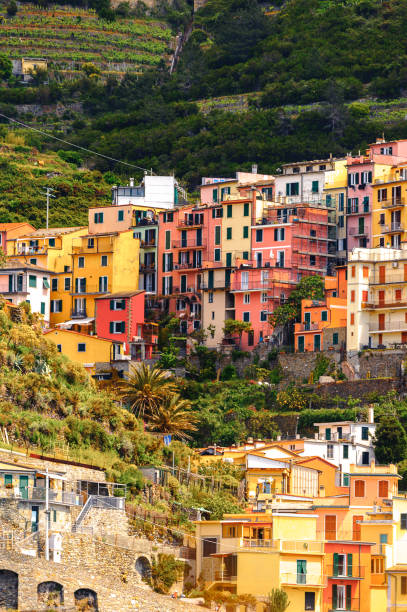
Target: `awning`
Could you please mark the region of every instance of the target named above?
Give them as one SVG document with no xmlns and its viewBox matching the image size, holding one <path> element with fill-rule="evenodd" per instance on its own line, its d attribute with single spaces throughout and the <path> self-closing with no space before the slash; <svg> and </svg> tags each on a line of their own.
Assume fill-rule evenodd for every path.
<svg viewBox="0 0 407 612">
<path fill-rule="evenodd" d="M 66 477 L 56 473 L 48 472 L 48 477 L 52 479 L 65 480 L 66 480 Z M 39 472 L 35 472 L 40 475 L 47 476 L 47 472 L 45 471 L 37 471 Z"/>
<path fill-rule="evenodd" d="M 89 318 L 77 319 L 71 320 L 59 323 L 54 324 L 63 329 L 76 324 L 79 325 L 87 325 L 93 322 L 96 319 L 93 317 L 87 317 Z"/>
</svg>

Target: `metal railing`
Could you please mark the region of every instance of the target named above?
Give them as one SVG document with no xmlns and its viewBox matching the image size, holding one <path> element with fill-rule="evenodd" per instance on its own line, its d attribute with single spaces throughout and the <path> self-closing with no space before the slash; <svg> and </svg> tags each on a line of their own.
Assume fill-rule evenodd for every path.
<svg viewBox="0 0 407 612">
<path fill-rule="evenodd" d="M 4 497 L 25 501 L 46 502 L 46 487 L 22 487 L 16 486 L 11 488 L 0 487 L 0 497 Z M 68 492 L 60 490 L 48 489 L 49 499 L 49 503 L 58 503 L 71 506 L 83 506 L 83 499 L 82 495 L 72 492 Z"/>
<path fill-rule="evenodd" d="M 289 585 L 311 585 L 322 586 L 324 583 L 322 572 L 321 574 L 298 573 L 292 572 L 287 573 L 281 573 L 281 583 Z"/>
<path fill-rule="evenodd" d="M 181 240 L 179 241 L 173 241 L 172 244 L 172 248 L 186 249 L 191 248 L 203 248 L 207 247 L 205 241 L 201 240 Z"/>
<path fill-rule="evenodd" d="M 349 235 L 352 236 L 362 236 L 367 235 L 367 228 L 362 228 L 356 227 L 358 228 L 349 228 L 348 231 Z"/>
<path fill-rule="evenodd" d="M 318 323 L 298 323 L 300 324 L 296 324 L 296 331 L 314 331 L 318 330 L 323 329 L 323 325 L 319 326 L 321 325 Z"/>
<path fill-rule="evenodd" d="M 272 540 L 264 539 L 258 539 L 244 538 L 241 542 L 241 546 L 244 548 L 276 548 L 276 542 Z"/>
<path fill-rule="evenodd" d="M 400 198 L 396 198 L 394 199 L 386 200 L 378 203 L 384 208 L 398 208 L 404 206 L 404 199 Z"/>
<path fill-rule="evenodd" d="M 77 309 L 71 311 L 71 318 L 85 318 L 87 317 L 87 313 L 86 309 Z"/>
<path fill-rule="evenodd" d="M 92 508 L 100 508 L 112 510 L 125 510 L 125 497 L 111 497 L 94 495 L 90 495 L 78 516 L 73 526 L 71 531 L 76 532 L 80 526 L 81 527 L 83 521 Z"/>
<path fill-rule="evenodd" d="M 357 578 L 365 578 L 365 566 L 357 566 L 353 565 L 345 567 L 346 568 L 341 568 L 337 566 L 330 565 L 326 567 L 326 572 L 325 572 L 328 577 L 333 577 L 344 578 L 348 577 Z"/>
<path fill-rule="evenodd" d="M 394 222 L 383 226 L 381 231 L 384 233 L 400 232 L 404 231 L 403 225 L 399 222 Z"/>
<path fill-rule="evenodd" d="M 369 331 L 377 333 L 395 331 L 393 332 L 402 331 L 407 331 L 407 322 L 404 320 L 386 320 L 382 323 L 374 322 L 369 323 Z"/>
</svg>

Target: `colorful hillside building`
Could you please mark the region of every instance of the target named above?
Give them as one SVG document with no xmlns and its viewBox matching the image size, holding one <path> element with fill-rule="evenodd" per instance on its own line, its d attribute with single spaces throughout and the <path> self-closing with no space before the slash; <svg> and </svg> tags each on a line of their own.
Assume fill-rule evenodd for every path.
<svg viewBox="0 0 407 612">
<path fill-rule="evenodd" d="M 30 232 L 34 232 L 35 228 L 28 223 L 22 222 L 20 223 L 0 223 L 0 248 L 5 255 L 13 255 L 14 251 L 14 241 L 21 236 L 26 235 Z"/>
<path fill-rule="evenodd" d="M 18 305 L 23 302 L 29 302 L 32 313 L 37 313 L 41 315 L 45 326 L 49 326 L 50 316 L 50 284 L 51 274 L 49 270 L 33 264 L 23 263 L 19 260 L 9 259 L 0 269 L 0 293 L 8 301 L 15 305 Z"/>
</svg>

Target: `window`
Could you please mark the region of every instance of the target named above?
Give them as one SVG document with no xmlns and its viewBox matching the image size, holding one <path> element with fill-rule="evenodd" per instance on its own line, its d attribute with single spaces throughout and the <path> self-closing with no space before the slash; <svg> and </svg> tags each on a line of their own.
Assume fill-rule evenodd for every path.
<svg viewBox="0 0 407 612">
<path fill-rule="evenodd" d="M 110 302 L 110 310 L 116 310 L 114 311 L 121 310 L 125 310 L 126 306 L 126 302 L 125 299 L 111 299 Z"/>
<path fill-rule="evenodd" d="M 332 343 L 333 345 L 337 345 L 339 341 L 338 334 L 337 332 L 334 332 L 332 338 Z"/>
<path fill-rule="evenodd" d="M 232 204 L 228 204 L 227 207 L 227 218 L 231 218 L 232 216 Z"/>
<path fill-rule="evenodd" d="M 215 554 L 217 551 L 217 538 L 215 537 L 208 537 L 203 539 L 203 547 L 202 556 L 205 557 L 210 557 L 210 555 Z"/>
<path fill-rule="evenodd" d="M 75 293 L 86 293 L 86 278 L 76 278 L 75 281 Z"/>
<path fill-rule="evenodd" d="M 268 311 L 262 310 L 264 311 L 260 311 L 260 321 L 263 322 L 267 322 Z"/>
<path fill-rule="evenodd" d="M 104 218 L 104 214 L 101 212 L 97 213 L 94 213 L 94 222 L 95 224 L 99 224 L 103 223 Z"/>
<path fill-rule="evenodd" d="M 316 256 L 314 255 L 310 255 L 310 266 L 315 266 L 316 264 Z"/>
<path fill-rule="evenodd" d="M 274 229 L 274 241 L 284 241 L 285 237 L 285 228 L 278 228 Z"/>
<path fill-rule="evenodd" d="M 286 195 L 289 196 L 298 196 L 299 194 L 299 183 L 297 182 L 293 183 L 287 183 L 286 186 Z"/>
<path fill-rule="evenodd" d="M 368 451 L 364 451 L 363 453 L 362 451 L 362 465 L 369 465 L 369 453 Z"/>
<path fill-rule="evenodd" d="M 312 181 L 312 193 L 314 193 L 314 194 L 319 192 L 319 181 L 315 180 L 317 181 Z"/>
<path fill-rule="evenodd" d="M 341 577 L 345 576 L 352 577 L 352 569 L 353 563 L 352 558 L 352 554 L 342 554 L 334 553 L 333 558 L 333 577 Z"/>
<path fill-rule="evenodd" d="M 379 497 L 386 498 L 388 497 L 389 488 L 388 486 L 389 484 L 387 480 L 386 481 L 382 480 L 383 481 L 379 481 L 378 486 L 378 493 Z"/>
<path fill-rule="evenodd" d="M 244 304 L 250 304 L 250 295 L 249 293 L 245 293 L 244 295 L 244 299 L 243 300 Z"/>
<path fill-rule="evenodd" d="M 65 277 L 64 280 L 64 287 L 65 291 L 70 291 L 71 287 L 71 281 L 70 277 Z"/>
<path fill-rule="evenodd" d="M 343 474 L 342 485 L 342 486 L 347 487 L 351 486 L 350 485 L 350 478 L 348 474 Z"/>
<path fill-rule="evenodd" d="M 314 611 L 315 609 L 315 592 L 305 592 L 305 602 L 304 607 L 306 611 Z"/>
<path fill-rule="evenodd" d="M 37 264 L 37 259 L 35 258 L 31 258 L 30 260 L 30 264 L 35 265 Z"/>
<path fill-rule="evenodd" d="M 124 220 L 124 210 L 119 210 L 118 213 L 118 222 L 120 222 Z"/>
<path fill-rule="evenodd" d="M 173 267 L 173 254 L 171 253 L 164 253 L 163 256 L 163 271 L 166 272 L 172 271 Z"/>
<path fill-rule="evenodd" d="M 231 191 L 230 187 L 224 187 L 222 188 L 221 189 L 221 200 L 222 202 L 225 198 L 225 195 L 230 195 Z"/>
<path fill-rule="evenodd" d="M 359 497 L 361 498 L 365 497 L 365 481 L 361 480 L 355 480 L 355 497 Z"/>
<path fill-rule="evenodd" d="M 331 440 L 331 428 L 326 428 L 325 431 L 325 440 Z M 307 319 L 309 319 L 310 315 L 310 313 L 305 313 L 308 315 Z M 310 320 L 306 321 L 309 322 L 309 321 Z"/>
<path fill-rule="evenodd" d="M 348 185 L 350 186 L 354 186 L 359 184 L 359 173 L 357 172 L 355 173 L 350 173 L 348 176 Z"/>
<path fill-rule="evenodd" d="M 220 262 L 221 260 L 221 249 L 217 248 L 215 249 L 214 250 L 214 261 L 216 262 Z"/>
<path fill-rule="evenodd" d="M 328 321 L 328 311 L 321 311 L 321 321 Z"/>
<path fill-rule="evenodd" d="M 243 321 L 246 322 L 250 322 L 250 312 L 243 312 Z"/>
<path fill-rule="evenodd" d="M 267 303 L 268 299 L 268 295 L 267 292 L 262 292 L 260 301 L 262 302 L 260 303 Z"/>
<path fill-rule="evenodd" d="M 102 255 L 101 258 L 101 265 L 102 267 L 106 267 L 108 264 L 108 256 L 106 255 Z"/>
<path fill-rule="evenodd" d="M 99 292 L 107 292 L 108 290 L 108 277 L 106 276 L 101 276 L 103 277 L 99 277 Z"/>
<path fill-rule="evenodd" d="M 49 243 L 48 241 L 49 247 L 55 247 L 55 238 L 49 238 Z"/>
<path fill-rule="evenodd" d="M 62 346 L 61 344 L 57 344 L 57 350 L 58 352 L 62 352 Z"/>
<path fill-rule="evenodd" d="M 247 226 L 243 226 L 243 238 L 248 238 L 249 236 L 249 227 Z"/>
<path fill-rule="evenodd" d="M 38 287 L 37 286 L 37 277 L 34 275 L 29 275 L 29 287 L 34 288 Z"/>
<path fill-rule="evenodd" d="M 208 295 L 208 303 L 213 303 L 213 292 L 209 292 Z"/>
<path fill-rule="evenodd" d="M 355 301 L 355 290 L 351 290 L 351 300 L 350 300 L 353 304 Z"/>
<path fill-rule="evenodd" d="M 368 440 L 369 438 L 369 428 L 367 427 L 362 427 L 361 432 L 361 439 L 364 440 Z"/>
<path fill-rule="evenodd" d="M 294 167 L 292 171 L 297 174 L 300 172 L 300 168 L 298 167 Z"/>
<path fill-rule="evenodd" d="M 307 562 L 308 561 L 304 560 L 297 559 L 297 584 L 306 584 L 307 568 Z"/>
<path fill-rule="evenodd" d="M 169 213 L 164 213 L 164 222 L 173 222 L 173 212 L 167 212 Z"/>
<path fill-rule="evenodd" d="M 63 305 L 63 301 L 61 300 L 51 300 L 50 303 L 50 309 L 51 313 L 61 313 L 62 311 Z"/>
<path fill-rule="evenodd" d="M 228 227 L 226 232 L 226 236 L 227 240 L 233 239 L 232 238 L 232 228 L 230 227 Z"/>
<path fill-rule="evenodd" d="M 338 222 L 338 224 L 340 228 L 343 228 L 344 226 L 344 216 L 342 215 L 338 217 L 339 224 Z"/>
<path fill-rule="evenodd" d="M 353 325 L 354 325 L 355 320 L 355 316 L 354 313 L 351 313 L 350 316 L 350 324 Z"/>
<path fill-rule="evenodd" d="M 262 242 L 263 240 L 263 230 L 261 229 L 257 229 L 256 232 L 256 242 Z"/>
<path fill-rule="evenodd" d="M 221 226 L 215 226 L 215 245 L 220 245 L 221 243 Z"/>
<path fill-rule="evenodd" d="M 244 260 L 248 260 L 249 259 L 249 255 L 248 251 L 244 251 L 242 255 L 242 259 Z"/>
<path fill-rule="evenodd" d="M 341 212 L 345 211 L 344 210 L 344 193 L 340 193 L 339 195 L 339 199 L 338 210 Z"/>
<path fill-rule="evenodd" d="M 81 256 L 79 257 L 78 258 L 78 268 L 84 268 L 85 266 L 85 258 Z"/>
<path fill-rule="evenodd" d="M 401 576 L 401 594 L 403 595 L 407 594 L 407 576 Z"/>
<path fill-rule="evenodd" d="M 407 530 L 407 513 L 401 513 L 400 516 L 400 528 L 404 530 Z"/>
<path fill-rule="evenodd" d="M 232 263 L 232 253 L 228 252 L 227 254 L 226 252 L 226 267 L 231 267 Z"/>
<path fill-rule="evenodd" d="M 87 242 L 87 246 L 89 249 L 94 248 L 94 238 L 88 238 Z"/>
<path fill-rule="evenodd" d="M 43 315 L 45 315 L 45 302 L 41 302 L 40 305 L 40 313 Z"/>
<path fill-rule="evenodd" d="M 215 201 L 215 204 L 218 200 L 218 189 L 216 188 L 212 190 L 212 199 L 214 203 Z"/>
<path fill-rule="evenodd" d="M 78 343 L 78 346 L 77 351 L 80 352 L 86 352 L 86 343 Z"/>
<path fill-rule="evenodd" d="M 344 459 L 348 459 L 349 457 L 349 446 L 347 445 L 343 445 L 343 457 Z"/>
<path fill-rule="evenodd" d="M 387 544 L 388 542 L 388 534 L 380 534 L 380 543 L 383 544 Z"/>
<path fill-rule="evenodd" d="M 58 280 L 57 278 L 53 278 L 51 282 L 51 285 L 52 291 L 58 291 Z"/>
<path fill-rule="evenodd" d="M 243 214 L 245 217 L 249 216 L 249 203 L 244 203 L 244 209 Z"/>
<path fill-rule="evenodd" d="M 352 606 L 352 585 L 342 585 L 332 584 L 332 610 L 350 610 Z"/>
<path fill-rule="evenodd" d="M 123 321 L 111 321 L 109 324 L 109 332 L 112 334 L 116 334 L 125 333 L 125 322 Z"/>
<path fill-rule="evenodd" d="M 171 248 L 171 232 L 170 230 L 166 230 L 165 235 L 165 249 L 167 250 Z"/>
<path fill-rule="evenodd" d="M 313 167 L 311 164 L 310 166 L 306 166 L 306 172 L 311 172 L 313 171 Z"/>
<path fill-rule="evenodd" d="M 334 448 L 333 444 L 328 444 L 327 447 L 327 456 L 328 460 L 330 458 L 332 459 L 334 456 Z"/>
</svg>

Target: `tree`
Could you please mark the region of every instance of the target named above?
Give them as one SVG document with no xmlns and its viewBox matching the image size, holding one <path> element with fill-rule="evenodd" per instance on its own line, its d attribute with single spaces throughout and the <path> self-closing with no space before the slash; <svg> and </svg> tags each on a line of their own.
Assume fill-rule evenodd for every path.
<svg viewBox="0 0 407 612">
<path fill-rule="evenodd" d="M 161 404 L 165 395 L 174 391 L 176 387 L 173 381 L 169 379 L 167 373 L 157 368 L 151 368 L 143 363 L 134 370 L 127 380 L 120 381 L 119 386 L 119 391 L 123 399 L 130 403 L 130 408 L 137 416 L 142 417 L 149 415 Z"/>
<path fill-rule="evenodd" d="M 89 78 L 92 77 L 96 77 L 100 74 L 100 70 L 96 65 L 91 62 L 87 62 L 82 64 L 82 70 Z"/>
<path fill-rule="evenodd" d="M 252 331 L 251 323 L 238 320 L 231 319 L 226 319 L 224 327 L 223 332 L 225 336 L 239 335 L 239 345 L 241 342 L 243 331 L 248 333 Z"/>
<path fill-rule="evenodd" d="M 386 415 L 381 420 L 377 428 L 374 441 L 375 453 L 377 461 L 382 464 L 397 463 L 406 458 L 407 444 L 407 437 L 404 429 L 397 417 L 394 415 Z"/>
<path fill-rule="evenodd" d="M 301 313 L 301 303 L 303 299 L 322 300 L 324 297 L 324 281 L 322 277 L 314 275 L 314 276 L 303 277 L 290 295 L 286 303 L 276 308 L 270 318 L 270 322 L 273 327 L 287 324 L 293 321 L 299 317 Z"/>
<path fill-rule="evenodd" d="M 1 80 L 5 80 L 9 79 L 12 73 L 12 62 L 5 55 L 1 54 L 0 55 L 0 78 Z"/>
<path fill-rule="evenodd" d="M 10 17 L 12 17 L 16 15 L 17 13 L 17 5 L 15 1 L 16 0 L 12 0 L 8 3 L 7 8 L 7 15 Z"/>
<path fill-rule="evenodd" d="M 191 411 L 191 404 L 186 400 L 180 399 L 179 394 L 169 394 L 162 401 L 155 406 L 149 414 L 147 419 L 149 429 L 163 434 L 170 434 L 182 440 L 190 439 L 190 436 L 185 432 L 197 430 L 195 424 L 198 420 L 197 416 Z"/>
<path fill-rule="evenodd" d="M 277 588 L 273 589 L 269 594 L 267 598 L 266 605 L 266 612 L 285 612 L 289 606 L 290 602 L 286 593 L 281 589 Z"/>
</svg>

